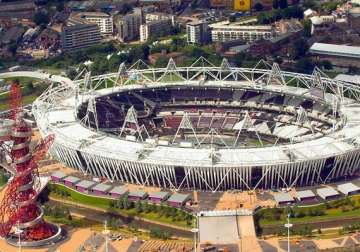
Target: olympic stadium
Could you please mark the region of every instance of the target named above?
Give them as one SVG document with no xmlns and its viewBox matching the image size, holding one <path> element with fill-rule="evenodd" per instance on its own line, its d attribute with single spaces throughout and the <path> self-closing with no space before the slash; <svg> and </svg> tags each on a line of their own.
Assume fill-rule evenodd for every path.
<svg viewBox="0 0 360 252">
<path fill-rule="evenodd" d="M 222 191 L 232 189 L 253 190 L 259 188 L 286 188 L 326 183 L 356 176 L 359 170 L 360 158 L 360 87 L 331 79 L 316 68 L 311 75 L 282 71 L 276 63 L 271 65 L 261 60 L 254 68 L 243 68 L 233 67 L 225 59 L 218 67 L 201 57 L 190 66 L 178 67 L 171 58 L 166 68 L 151 68 L 141 61 L 128 68 L 121 63 L 118 72 L 94 77 L 84 69 L 75 80 L 56 81 L 34 102 L 32 111 L 42 135 L 54 134 L 55 140 L 50 152 L 55 159 L 86 174 L 121 182 L 175 189 L 192 189 L 208 191 Z"/>
</svg>

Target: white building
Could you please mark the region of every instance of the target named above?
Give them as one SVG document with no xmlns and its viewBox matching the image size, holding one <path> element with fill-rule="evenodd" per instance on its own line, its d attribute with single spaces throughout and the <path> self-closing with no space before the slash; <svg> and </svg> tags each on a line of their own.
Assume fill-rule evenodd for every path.
<svg viewBox="0 0 360 252">
<path fill-rule="evenodd" d="M 99 26 L 101 35 L 111 35 L 113 32 L 113 18 L 109 14 L 101 12 L 81 12 L 73 15 L 72 16 L 84 19 L 88 21 L 88 22 L 95 23 Z"/>
<path fill-rule="evenodd" d="M 224 42 L 241 39 L 248 42 L 252 42 L 260 39 L 264 39 L 269 40 L 275 37 L 276 33 L 274 28 L 269 25 L 243 25 L 239 23 L 235 22 L 231 23 L 227 21 L 223 21 L 225 22 L 220 22 L 209 25 L 212 30 L 211 33 L 211 37 L 213 42 Z"/>
<path fill-rule="evenodd" d="M 203 21 L 198 21 L 196 22 L 192 22 L 188 23 L 186 27 L 187 37 L 187 42 L 190 44 L 204 44 L 208 42 L 209 38 L 209 27 L 207 22 Z"/>
<path fill-rule="evenodd" d="M 168 35 L 170 33 L 172 25 L 171 26 L 171 21 L 170 19 L 166 19 L 164 20 L 158 20 L 149 22 L 140 26 L 140 41 L 144 42 L 148 40 L 151 37 L 156 38 Z"/>
<path fill-rule="evenodd" d="M 177 25 L 176 24 L 175 16 L 170 14 L 166 14 L 161 12 L 154 12 L 150 13 L 147 13 L 145 16 L 145 22 L 148 23 L 153 21 L 164 20 L 171 20 L 171 25 L 173 26 Z"/>
<path fill-rule="evenodd" d="M 140 33 L 140 27 L 142 23 L 142 12 L 140 8 L 135 8 L 132 12 L 122 16 L 117 17 L 115 22 L 117 29 L 118 35 L 118 39 L 122 42 L 134 40 L 138 38 Z"/>
</svg>

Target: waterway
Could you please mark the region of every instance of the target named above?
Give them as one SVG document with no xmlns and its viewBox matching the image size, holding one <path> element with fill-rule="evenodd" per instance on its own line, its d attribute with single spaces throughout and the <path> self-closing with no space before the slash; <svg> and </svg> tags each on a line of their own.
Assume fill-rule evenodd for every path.
<svg viewBox="0 0 360 252">
<path fill-rule="evenodd" d="M 155 228 L 157 228 L 165 232 L 165 231 L 170 233 L 174 236 L 184 238 L 192 238 L 193 234 L 189 231 L 174 228 L 144 221 L 145 220 L 137 220 L 131 217 L 125 217 L 115 213 L 106 213 L 104 212 L 86 208 L 81 206 L 76 206 L 51 200 L 48 203 L 52 205 L 57 205 L 66 206 L 70 211 L 72 213 L 84 216 L 87 219 L 99 222 L 103 222 L 111 218 L 115 218 L 119 219 L 127 226 L 137 227 L 139 229 L 149 230 Z"/>
</svg>

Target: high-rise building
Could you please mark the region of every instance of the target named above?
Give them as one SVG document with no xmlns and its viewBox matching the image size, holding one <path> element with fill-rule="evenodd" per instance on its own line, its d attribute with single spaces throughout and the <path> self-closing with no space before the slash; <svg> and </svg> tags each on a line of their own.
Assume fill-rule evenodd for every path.
<svg viewBox="0 0 360 252">
<path fill-rule="evenodd" d="M 135 8 L 132 12 L 125 15 L 122 15 L 115 18 L 115 24 L 117 28 L 118 35 L 118 39 L 122 42 L 134 40 L 138 38 L 139 38 L 140 31 L 140 27 L 142 23 L 142 12 L 140 8 Z"/>
<path fill-rule="evenodd" d="M 155 38 L 168 35 L 170 33 L 172 25 L 170 19 L 165 19 L 163 20 L 158 20 L 149 22 L 140 26 L 140 39 L 142 42 L 146 41 L 151 37 Z"/>
<path fill-rule="evenodd" d="M 84 19 L 70 18 L 67 23 L 67 26 L 64 26 L 61 33 L 61 43 L 63 51 L 75 50 L 85 48 L 96 44 L 101 41 L 100 29 L 98 25 L 85 20 Z"/>
<path fill-rule="evenodd" d="M 94 23 L 98 25 L 100 29 L 101 34 L 104 35 L 109 35 L 113 34 L 113 18 L 109 14 L 101 12 L 81 12 L 74 14 L 70 17 L 84 19 L 90 22 L 90 23 Z"/>
<path fill-rule="evenodd" d="M 206 44 L 208 41 L 209 43 L 209 27 L 207 22 L 205 21 L 195 21 L 187 24 L 186 28 L 187 36 L 187 42 L 190 44 L 200 44 L 198 45 Z"/>
</svg>

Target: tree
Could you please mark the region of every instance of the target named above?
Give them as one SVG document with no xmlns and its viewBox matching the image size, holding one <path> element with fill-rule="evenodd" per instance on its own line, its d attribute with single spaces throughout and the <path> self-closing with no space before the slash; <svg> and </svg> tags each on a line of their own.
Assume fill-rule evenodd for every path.
<svg viewBox="0 0 360 252">
<path fill-rule="evenodd" d="M 26 83 L 26 87 L 29 91 L 33 91 L 34 89 L 34 85 L 32 81 L 31 80 Z"/>
<path fill-rule="evenodd" d="M 316 6 L 316 2 L 313 0 L 305 0 L 303 4 L 304 8 L 315 8 Z"/>
<path fill-rule="evenodd" d="M 296 40 L 293 45 L 293 52 L 294 50 L 293 56 L 295 59 L 301 57 L 305 56 L 305 55 L 309 48 L 309 46 L 306 40 L 304 39 L 298 39 L 300 40 Z"/>
<path fill-rule="evenodd" d="M 288 3 L 287 0 L 279 0 L 279 5 L 280 9 L 284 9 L 288 7 Z"/>
<path fill-rule="evenodd" d="M 273 8 L 274 9 L 278 9 L 279 7 L 279 0 L 273 0 L 272 4 Z"/>
<path fill-rule="evenodd" d="M 12 42 L 8 47 L 8 51 L 12 54 L 13 58 L 16 54 L 17 50 L 17 44 L 16 42 Z"/>
<path fill-rule="evenodd" d="M 132 5 L 128 4 L 129 3 L 124 3 L 121 7 L 119 11 L 119 15 L 120 14 L 124 15 L 133 10 L 133 9 Z"/>
<path fill-rule="evenodd" d="M 303 33 L 305 37 L 311 37 L 312 24 L 310 20 L 305 20 L 303 25 L 304 25 Z"/>
<path fill-rule="evenodd" d="M 229 18 L 229 22 L 236 22 L 236 16 L 234 15 L 230 15 Z"/>
<path fill-rule="evenodd" d="M 133 207 L 131 200 L 130 202 L 127 196 L 125 196 L 124 198 L 123 196 L 122 202 L 123 200 L 123 205 L 125 210 L 132 208 L 132 205 Z"/>
<path fill-rule="evenodd" d="M 38 11 L 34 14 L 33 21 L 34 21 L 36 25 L 47 25 L 49 23 L 50 19 L 48 14 L 43 11 Z"/>
<path fill-rule="evenodd" d="M 302 58 L 296 62 L 295 67 L 299 72 L 305 73 L 309 74 L 312 73 L 313 69 L 314 69 L 315 65 L 312 61 L 311 59 L 307 58 Z M 310 213 L 309 214 L 310 216 Z"/>
<path fill-rule="evenodd" d="M 333 67 L 332 63 L 328 60 L 325 60 L 321 62 L 321 66 L 322 65 L 324 69 L 329 70 L 331 70 Z"/>
<path fill-rule="evenodd" d="M 64 11 L 65 6 L 63 1 L 61 0 L 57 2 L 56 5 L 56 9 L 59 13 L 60 12 Z"/>
<path fill-rule="evenodd" d="M 162 68 L 162 67 L 166 67 L 168 63 L 169 59 L 170 58 L 162 56 L 158 58 L 155 63 L 155 67 Z"/>
<path fill-rule="evenodd" d="M 141 213 L 143 210 L 141 201 L 137 201 L 135 204 L 135 209 L 137 213 Z"/>
<path fill-rule="evenodd" d="M 348 73 L 351 74 L 356 74 L 360 72 L 359 70 L 360 70 L 357 66 L 350 65 L 348 68 Z"/>
<path fill-rule="evenodd" d="M 263 10 L 264 9 L 263 5 L 259 2 L 255 4 L 254 7 L 255 11 L 259 12 Z"/>
<path fill-rule="evenodd" d="M 77 73 L 75 69 L 73 68 L 68 68 L 66 72 L 66 74 L 70 79 L 74 79 L 76 77 Z"/>
</svg>

